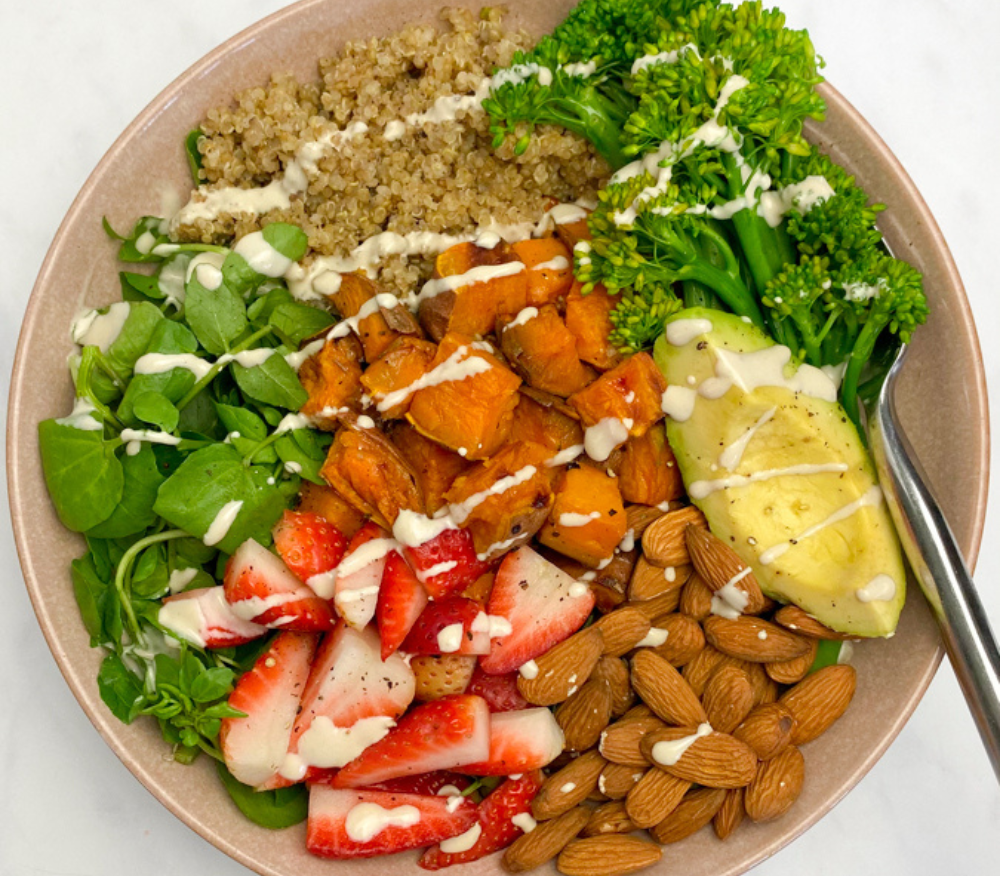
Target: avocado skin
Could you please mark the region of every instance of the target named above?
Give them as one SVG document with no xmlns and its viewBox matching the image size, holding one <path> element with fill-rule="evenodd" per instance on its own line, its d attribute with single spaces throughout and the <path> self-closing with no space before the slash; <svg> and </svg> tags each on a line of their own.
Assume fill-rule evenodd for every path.
<svg viewBox="0 0 1000 876">
<path fill-rule="evenodd" d="M 806 538 L 796 538 L 866 496 L 877 496 L 875 471 L 854 426 L 839 405 L 780 386 L 757 387 L 748 392 L 735 385 L 719 398 L 697 397 L 691 417 L 681 423 L 667 417 L 667 434 L 686 486 L 705 481 L 801 465 L 847 464 L 847 471 L 784 475 L 739 486 L 725 487 L 693 501 L 704 513 L 713 532 L 731 546 L 751 568 L 765 593 L 782 602 L 794 603 L 835 631 L 865 637 L 889 636 L 895 630 L 905 598 L 905 570 L 898 540 L 884 503 L 865 504 Z M 689 387 L 716 375 L 717 350 L 752 352 L 776 345 L 762 332 L 733 314 L 693 307 L 673 315 L 667 324 L 684 319 L 710 320 L 713 329 L 682 346 L 674 346 L 663 336 L 656 343 L 654 357 L 669 385 Z M 720 453 L 743 435 L 773 408 L 773 417 L 758 428 L 732 472 L 720 465 Z M 879 575 L 888 575 L 896 585 L 892 598 L 862 602 L 857 593 Z M 789 544 L 788 550 L 765 565 L 760 556 L 778 544 Z"/>
</svg>

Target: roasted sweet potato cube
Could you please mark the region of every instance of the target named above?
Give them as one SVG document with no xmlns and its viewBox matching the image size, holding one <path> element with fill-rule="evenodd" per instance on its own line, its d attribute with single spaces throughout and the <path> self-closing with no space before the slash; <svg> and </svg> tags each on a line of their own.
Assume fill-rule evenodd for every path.
<svg viewBox="0 0 1000 876">
<path fill-rule="evenodd" d="M 555 232 L 562 243 L 572 252 L 577 243 L 581 241 L 590 241 L 592 237 L 588 224 L 589 211 L 584 208 L 577 208 L 576 205 L 564 204 L 557 207 L 551 211 L 555 224 Z M 581 216 L 582 211 L 585 215 Z"/>
<path fill-rule="evenodd" d="M 402 422 L 394 426 L 390 438 L 416 473 L 422 492 L 427 513 L 432 514 L 446 504 L 445 495 L 457 478 L 473 465 L 460 455 L 421 434 L 410 423 Z"/>
<path fill-rule="evenodd" d="M 330 447 L 327 458 L 321 470 L 321 475 L 348 503 L 383 527 L 390 530 L 401 509 L 407 509 L 423 513 L 425 508 L 416 473 L 392 442 L 376 426 L 365 427 L 365 419 L 350 415 L 341 415 L 342 426 Z"/>
<path fill-rule="evenodd" d="M 613 328 L 609 315 L 617 304 L 617 297 L 609 294 L 603 285 L 596 285 L 587 295 L 582 294 L 582 284 L 575 280 L 566 300 L 565 320 L 567 328 L 577 340 L 577 352 L 581 359 L 602 371 L 610 370 L 622 361 L 621 353 L 610 343 L 609 336 Z"/>
<path fill-rule="evenodd" d="M 494 356 L 484 350 L 469 337 L 456 333 L 450 333 L 442 339 L 430 371 L 425 375 L 428 385 L 414 393 L 406 417 L 421 433 L 472 460 L 489 457 L 506 442 L 510 432 L 520 379 Z"/>
<path fill-rule="evenodd" d="M 554 306 L 550 304 L 540 308 L 528 307 L 508 323 L 501 322 L 501 349 L 513 368 L 533 387 L 564 397 L 579 391 L 594 379 L 596 372 L 581 361 L 577 353 L 575 338 L 567 329 Z"/>
<path fill-rule="evenodd" d="M 640 436 L 664 417 L 662 409 L 662 395 L 666 388 L 666 382 L 651 356 L 645 352 L 635 354 L 610 371 L 606 372 L 584 389 L 569 397 L 569 401 L 577 411 L 586 427 L 591 427 L 607 419 L 616 419 L 623 422 L 630 436 Z"/>
<path fill-rule="evenodd" d="M 352 326 L 363 347 L 365 362 L 374 362 L 396 338 L 403 334 L 412 335 L 420 333 L 420 328 L 412 314 L 392 296 L 383 293 L 375 283 L 361 274 L 347 274 L 342 277 L 338 290 L 328 296 L 343 319 L 353 320 Z"/>
<path fill-rule="evenodd" d="M 348 538 L 352 537 L 364 522 L 365 516 L 350 504 L 331 487 L 318 485 L 303 479 L 301 486 L 297 511 L 316 513 L 338 528 Z"/>
<path fill-rule="evenodd" d="M 471 335 L 486 335 L 493 330 L 498 314 L 515 314 L 527 305 L 528 278 L 524 265 L 504 242 L 489 250 L 472 243 L 462 243 L 448 249 L 436 259 L 433 279 L 421 290 L 418 312 L 420 322 L 430 337 L 439 341 L 448 331 Z"/>
<path fill-rule="evenodd" d="M 545 521 L 553 496 L 545 461 L 550 455 L 548 448 L 529 442 L 519 442 L 505 446 L 491 458 L 476 465 L 456 480 L 446 497 L 451 507 L 451 513 L 458 523 L 471 532 L 477 553 L 482 559 L 489 559 L 528 541 Z"/>
<path fill-rule="evenodd" d="M 527 298 L 527 305 L 537 307 L 554 303 L 568 293 L 573 281 L 573 256 L 569 249 L 557 238 L 539 238 L 526 240 L 515 243 L 511 247 L 515 255 L 525 263 L 528 283 Z"/>
<path fill-rule="evenodd" d="M 647 505 L 657 505 L 680 497 L 684 491 L 683 482 L 672 451 L 666 439 L 665 430 L 661 427 L 653 426 L 643 436 L 630 437 L 622 449 L 622 458 L 618 470 L 620 491 L 625 502 Z"/>
<path fill-rule="evenodd" d="M 347 407 L 359 408 L 362 391 L 361 346 L 355 337 L 345 337 L 334 340 L 328 340 L 321 350 L 302 363 L 298 373 L 299 379 L 310 396 L 300 412 L 313 417 L 320 427 L 330 430 L 336 428 L 336 410 Z"/>
<path fill-rule="evenodd" d="M 621 495 L 615 478 L 592 466 L 581 466 L 565 470 L 557 479 L 554 489 L 554 499 L 548 518 L 538 534 L 538 540 L 543 544 L 592 568 L 611 558 L 624 537 L 627 529 L 627 520 Z"/>
<path fill-rule="evenodd" d="M 430 341 L 408 336 L 402 336 L 396 338 L 384 352 L 361 376 L 361 383 L 384 419 L 401 419 L 408 409 L 413 394 L 405 391 L 428 371 L 437 352 L 437 346 Z"/>
<path fill-rule="evenodd" d="M 550 449 L 553 455 L 572 446 L 583 444 L 583 429 L 578 421 L 567 416 L 555 407 L 543 405 L 521 392 L 521 397 L 515 410 L 511 434 L 511 441 L 527 441 L 542 445 Z"/>
</svg>

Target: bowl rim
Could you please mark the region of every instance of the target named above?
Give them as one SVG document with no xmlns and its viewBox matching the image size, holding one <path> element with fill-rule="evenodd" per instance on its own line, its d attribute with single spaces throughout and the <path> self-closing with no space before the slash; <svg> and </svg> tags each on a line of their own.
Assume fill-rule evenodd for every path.
<svg viewBox="0 0 1000 876">
<path fill-rule="evenodd" d="M 217 46 L 168 83 L 121 132 L 88 175 L 55 232 L 35 280 L 22 321 L 11 372 L 6 428 L 8 501 L 17 554 L 33 610 L 54 661 L 78 703 L 115 755 L 158 802 L 205 840 L 251 870 L 262 873 L 253 857 L 223 836 L 208 829 L 180 805 L 162 796 L 152 775 L 116 736 L 117 719 L 88 701 L 74 677 L 73 665 L 60 645 L 58 631 L 44 603 L 28 545 L 31 535 L 24 510 L 22 474 L 25 448 L 16 441 L 22 422 L 20 407 L 29 374 L 25 346 L 41 309 L 41 292 L 65 250 L 65 230 L 75 222 L 91 192 L 100 184 L 112 163 L 138 132 L 150 125 L 188 83 L 206 74 L 226 55 L 256 40 L 261 33 L 330 0 L 299 0 L 256 21 Z M 940 265 L 955 291 L 954 315 L 961 326 L 963 340 L 975 356 L 975 367 L 971 376 L 980 441 L 976 463 L 981 473 L 974 498 L 972 523 L 965 555 L 970 568 L 974 571 L 984 535 L 990 475 L 991 432 L 986 379 L 980 343 L 968 297 L 952 253 L 928 205 L 898 158 L 868 121 L 835 87 L 825 81 L 818 87 L 829 105 L 834 105 L 880 153 L 917 209 L 909 221 L 924 224 L 939 250 Z M 839 793 L 805 819 L 794 832 L 761 846 L 744 862 L 717 875 L 730 876 L 747 871 L 795 840 L 836 806 L 878 762 L 906 724 L 923 697 L 945 654 L 939 642 L 923 676 L 887 733 L 842 780 Z"/>
</svg>

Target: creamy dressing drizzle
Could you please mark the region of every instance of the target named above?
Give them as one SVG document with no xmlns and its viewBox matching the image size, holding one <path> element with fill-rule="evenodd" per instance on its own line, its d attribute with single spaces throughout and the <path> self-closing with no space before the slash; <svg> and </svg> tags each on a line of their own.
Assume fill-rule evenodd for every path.
<svg viewBox="0 0 1000 876">
<path fill-rule="evenodd" d="M 586 428 L 584 439 L 584 448 L 586 453 L 591 459 L 601 462 L 606 461 L 614 449 L 627 441 L 634 420 L 629 418 L 621 419 L 612 417 L 602 419 L 597 423 Z"/>
<path fill-rule="evenodd" d="M 772 407 L 767 411 L 740 437 L 723 449 L 719 457 L 719 465 L 730 471 L 734 471 L 741 461 L 747 447 L 760 428 L 772 419 L 778 408 Z"/>
<path fill-rule="evenodd" d="M 71 327 L 71 335 L 73 342 L 82 346 L 98 346 L 102 353 L 106 353 L 111 344 L 118 338 L 130 312 L 130 304 L 126 302 L 117 302 L 110 305 L 103 314 L 94 309 L 86 311 L 75 318 Z"/>
<path fill-rule="evenodd" d="M 83 431 L 103 431 L 103 422 L 99 419 L 95 419 L 92 415 L 97 412 L 96 407 L 86 397 L 77 397 L 74 402 L 74 406 L 69 416 L 56 419 L 57 424 Z"/>
<path fill-rule="evenodd" d="M 479 265 L 462 274 L 443 277 L 430 280 L 424 286 L 418 296 L 418 304 L 431 299 L 444 292 L 452 291 L 479 283 L 489 282 L 490 280 L 514 275 L 525 271 L 526 267 L 524 263 L 519 261 L 513 261 L 494 265 Z"/>
<path fill-rule="evenodd" d="M 237 517 L 243 505 L 243 500 L 235 500 L 227 503 L 219 510 L 202 539 L 203 543 L 209 546 L 214 546 L 223 540 Z"/>
<path fill-rule="evenodd" d="M 459 381 L 490 370 L 492 365 L 482 357 L 470 355 L 468 346 L 463 345 L 442 362 L 407 386 L 384 395 L 376 405 L 376 409 L 382 413 L 403 402 L 419 390 L 446 382 Z"/>
<path fill-rule="evenodd" d="M 654 744 L 651 752 L 653 760 L 657 763 L 664 766 L 672 766 L 676 764 L 690 747 L 701 738 L 709 735 L 714 731 L 709 723 L 703 723 L 698 726 L 696 733 L 671 741 L 662 741 Z"/>
<path fill-rule="evenodd" d="M 896 595 L 896 583 L 890 575 L 880 574 L 875 577 L 864 587 L 857 590 L 856 595 L 859 601 L 866 603 L 877 601 L 891 601 Z"/>
<path fill-rule="evenodd" d="M 392 827 L 410 827 L 420 822 L 421 818 L 420 812 L 415 806 L 407 805 L 386 809 L 374 803 L 364 802 L 352 807 L 348 813 L 345 822 L 345 830 L 351 840 L 362 843 L 367 842 L 386 829 Z"/>
<path fill-rule="evenodd" d="M 688 492 L 692 499 L 703 499 L 717 491 L 743 487 L 755 483 L 788 476 L 806 476 L 823 473 L 841 473 L 847 471 L 849 466 L 843 463 L 825 463 L 821 464 L 802 464 L 780 469 L 763 470 L 747 475 L 730 475 L 721 479 L 693 481 L 689 486 Z"/>
</svg>

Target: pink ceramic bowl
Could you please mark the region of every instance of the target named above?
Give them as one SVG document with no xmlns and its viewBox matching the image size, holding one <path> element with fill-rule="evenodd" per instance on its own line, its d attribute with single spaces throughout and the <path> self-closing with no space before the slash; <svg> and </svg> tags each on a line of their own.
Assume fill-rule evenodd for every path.
<svg viewBox="0 0 1000 876">
<path fill-rule="evenodd" d="M 223 851 L 260 874 L 308 876 L 337 872 L 390 874 L 417 873 L 415 854 L 336 865 L 307 855 L 302 826 L 275 833 L 251 825 L 233 806 L 207 761 L 188 768 L 164 759 L 165 746 L 153 721 L 122 726 L 101 703 L 95 679 L 102 652 L 91 649 L 70 588 L 69 562 L 82 552 L 82 541 L 61 527 L 47 498 L 38 457 L 36 427 L 39 420 L 66 412 L 73 396 L 64 366 L 70 347 L 65 329 L 80 306 L 108 303 L 96 289 L 110 289 L 117 263 L 100 227 L 103 215 L 117 228 L 128 227 L 137 216 L 157 212 L 164 182 L 181 190 L 190 183 L 180 143 L 208 109 L 228 101 L 237 90 L 264 83 L 272 71 L 289 70 L 305 80 L 316 77 L 316 60 L 337 50 L 346 39 L 389 33 L 409 22 L 434 20 L 436 5 L 414 0 L 305 0 L 262 21 L 215 50 L 161 93 L 119 138 L 86 183 L 66 217 L 43 266 L 29 304 L 14 365 L 8 424 L 8 477 L 15 536 L 27 585 L 43 632 L 70 687 L 95 726 L 136 777 L 176 815 Z M 917 334 L 900 388 L 900 406 L 912 441 L 970 562 L 976 560 L 985 516 L 989 444 L 984 377 L 975 329 L 961 281 L 937 225 L 909 178 L 876 133 L 834 89 L 824 86 L 830 118 L 811 133 L 878 200 L 889 205 L 881 224 L 892 250 L 923 270 L 931 306 L 931 320 Z M 723 845 L 707 830 L 670 849 L 669 861 L 650 871 L 698 876 L 735 876 L 772 854 L 819 819 L 868 771 L 896 736 L 924 692 L 942 656 L 932 618 L 915 588 L 894 639 L 867 643 L 857 650 L 858 692 L 848 713 L 826 736 L 806 747 L 807 781 L 803 795 L 787 816 L 773 824 L 744 826 Z M 539 34 L 552 28 L 574 4 L 569 0 L 538 3 L 508 0 L 516 22 Z M 498 856 L 455 872 L 501 873 Z M 38 385 L 56 388 L 48 394 L 35 391 Z"/>
</svg>

